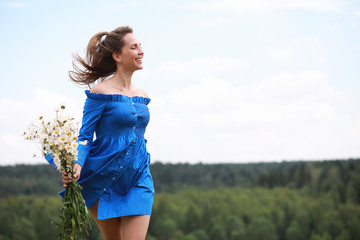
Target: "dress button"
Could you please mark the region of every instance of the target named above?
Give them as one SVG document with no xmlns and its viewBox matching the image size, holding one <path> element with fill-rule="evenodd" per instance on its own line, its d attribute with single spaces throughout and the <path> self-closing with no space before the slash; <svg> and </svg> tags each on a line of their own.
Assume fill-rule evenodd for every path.
<svg viewBox="0 0 360 240">
<path fill-rule="evenodd" d="M 106 188 L 104 188 L 104 191 L 106 191 Z"/>
<path fill-rule="evenodd" d="M 120 168 L 123 168 L 123 166 L 120 166 Z"/>
<path fill-rule="evenodd" d="M 134 105 L 134 102 L 131 103 Z"/>
<path fill-rule="evenodd" d="M 136 127 L 133 127 L 133 129 L 136 129 Z"/>
<path fill-rule="evenodd" d="M 129 155 L 129 152 L 127 152 L 126 155 Z"/>
<path fill-rule="evenodd" d="M 137 116 L 137 114 L 134 115 Z"/>
<path fill-rule="evenodd" d="M 115 180 L 115 177 L 113 177 L 112 180 Z"/>
<path fill-rule="evenodd" d="M 133 140 L 132 142 L 135 143 L 137 141 Z"/>
</svg>

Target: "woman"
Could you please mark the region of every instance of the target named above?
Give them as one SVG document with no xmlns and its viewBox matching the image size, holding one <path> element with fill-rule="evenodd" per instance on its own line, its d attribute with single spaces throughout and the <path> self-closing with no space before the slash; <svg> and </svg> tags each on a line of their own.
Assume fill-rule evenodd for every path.
<svg viewBox="0 0 360 240">
<path fill-rule="evenodd" d="M 80 65 L 73 64 L 75 71 L 70 71 L 69 76 L 75 83 L 89 86 L 99 80 L 98 84 L 85 91 L 87 98 L 84 107 L 82 125 L 79 134 L 79 141 L 78 156 L 74 166 L 75 178 L 83 188 L 82 193 L 87 205 L 105 240 L 134 239 L 144 239 L 148 228 L 154 195 L 153 181 L 149 170 L 150 156 L 146 149 L 146 141 L 144 133 L 149 120 L 149 111 L 146 105 L 151 101 L 146 92 L 132 84 L 132 76 L 135 71 L 143 68 L 142 61 L 144 53 L 138 40 L 129 26 L 116 28 L 113 32 L 102 32 L 95 34 L 90 40 L 87 48 L 86 61 L 77 55 L 75 59 Z M 71 178 L 63 174 L 64 187 L 71 182 Z M 97 137 L 93 139 L 94 132 Z"/>
</svg>

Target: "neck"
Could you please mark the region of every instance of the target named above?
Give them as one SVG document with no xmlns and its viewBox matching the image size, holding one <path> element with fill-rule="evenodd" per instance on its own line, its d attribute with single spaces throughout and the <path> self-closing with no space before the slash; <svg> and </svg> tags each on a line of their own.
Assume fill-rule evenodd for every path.
<svg viewBox="0 0 360 240">
<path fill-rule="evenodd" d="M 117 70 L 112 78 L 116 85 L 120 87 L 121 89 L 126 90 L 130 90 L 130 89 L 132 82 L 132 78 L 133 72 L 122 70 L 124 69 L 117 69 Z"/>
</svg>

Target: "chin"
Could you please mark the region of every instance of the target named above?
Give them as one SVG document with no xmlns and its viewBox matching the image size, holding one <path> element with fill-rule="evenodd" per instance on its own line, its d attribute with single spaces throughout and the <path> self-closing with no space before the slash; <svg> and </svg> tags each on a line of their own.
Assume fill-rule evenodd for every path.
<svg viewBox="0 0 360 240">
<path fill-rule="evenodd" d="M 138 67 L 134 69 L 134 71 L 141 70 L 143 69 L 142 65 L 141 67 Z"/>
</svg>

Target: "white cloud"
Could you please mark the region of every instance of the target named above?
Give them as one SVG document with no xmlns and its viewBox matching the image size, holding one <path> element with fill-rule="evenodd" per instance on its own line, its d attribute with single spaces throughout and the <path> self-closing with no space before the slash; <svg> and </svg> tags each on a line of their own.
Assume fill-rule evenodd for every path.
<svg viewBox="0 0 360 240">
<path fill-rule="evenodd" d="M 0 150 L 2 153 L 2 157 L 0 161 L 0 165 L 5 165 L 21 163 L 36 163 L 40 162 L 45 163 L 45 159 L 32 158 L 33 153 L 39 153 L 34 143 L 28 143 L 23 139 L 22 134 L 30 124 L 35 122 L 41 114 L 46 119 L 53 119 L 55 116 L 55 108 L 58 108 L 61 104 L 65 104 L 67 108 L 64 113 L 71 115 L 80 120 L 82 111 L 80 102 L 56 92 L 52 92 L 42 88 L 37 88 L 32 91 L 34 91 L 34 95 L 29 99 L 15 100 L 3 98 L 0 98 L 0 105 L 2 106 L 0 110 L 0 136 Z"/>
<path fill-rule="evenodd" d="M 247 60 L 240 57 L 235 58 L 227 57 L 209 57 L 207 58 L 196 58 L 185 61 L 171 60 L 171 59 L 163 63 L 152 69 L 148 67 L 143 70 L 136 73 L 136 83 L 140 83 L 141 86 L 149 90 L 149 94 L 154 95 L 152 91 L 159 93 L 192 85 L 201 81 L 204 76 L 220 76 L 229 78 L 235 81 L 242 77 L 244 70 L 248 68 L 250 65 Z"/>
<path fill-rule="evenodd" d="M 304 55 L 305 52 L 310 50 L 312 53 L 315 48 L 318 48 L 322 46 L 322 45 L 318 37 L 314 36 L 304 36 L 296 39 L 285 44 L 283 44 L 276 46 L 273 45 L 268 47 L 268 53 L 271 58 L 275 60 L 292 60 L 296 58 L 296 56 L 303 55 Z"/>
<path fill-rule="evenodd" d="M 338 23 L 334 23 L 330 28 L 330 29 L 335 31 L 339 31 L 343 29 L 342 25 Z"/>
<path fill-rule="evenodd" d="M 155 68 L 154 74 L 159 75 L 168 76 L 172 76 L 176 75 L 185 77 L 186 76 L 202 76 L 205 74 L 209 74 L 209 75 L 218 73 L 230 70 L 239 69 L 249 66 L 246 60 L 238 58 L 229 58 L 213 57 L 211 58 L 198 58 L 189 60 L 184 62 L 180 62 L 175 60 L 171 61 L 171 60 L 166 62 L 162 64 L 156 69 Z"/>
<path fill-rule="evenodd" d="M 186 87 L 154 96 L 149 104 L 151 119 L 145 136 L 148 140 L 148 147 L 153 161 L 158 160 L 172 162 L 237 162 L 306 159 L 342 158 L 358 156 L 360 152 L 360 117 L 355 104 L 355 98 L 334 88 L 329 82 L 325 73 L 314 71 L 304 71 L 297 73 L 283 73 L 270 76 L 258 82 L 236 86 L 223 78 L 208 76 Z M 45 89 L 36 89 L 30 99 L 18 100 L 0 99 L 1 109 L 0 132 L 0 150 L 2 154 L 1 164 L 32 163 L 46 162 L 42 159 L 32 158 L 35 148 L 34 144 L 25 142 L 21 135 L 28 125 L 42 112 L 46 118 L 53 118 L 53 109 L 63 102 L 69 107 L 69 113 L 77 118 L 81 117 L 83 101 L 67 97 L 55 92 L 51 92 Z"/>
<path fill-rule="evenodd" d="M 274 59 L 279 60 L 289 60 L 293 59 L 294 54 L 294 50 L 292 48 L 288 47 L 277 48 L 273 46 L 271 46 L 268 51 L 270 56 Z"/>
<path fill-rule="evenodd" d="M 220 11 L 243 12 L 264 12 L 272 10 L 282 10 L 297 9 L 315 11 L 324 11 L 337 12 L 343 10 L 343 1 L 337 0 L 320 0 L 316 1 L 308 0 L 275 0 L 271 1 L 263 0 L 251 0 L 253 1 L 245 0 L 216 0 L 218 1 L 202 2 L 197 2 L 192 5 L 193 8 L 208 11 Z"/>
<path fill-rule="evenodd" d="M 332 87 L 324 73 L 313 71 L 305 71 L 296 74 L 290 73 L 284 73 L 268 77 L 260 82 L 236 87 L 225 80 L 211 77 L 204 78 L 201 82 L 168 94 L 162 97 L 162 105 L 151 106 L 151 113 L 153 117 L 148 130 L 149 144 L 153 158 L 165 161 L 213 162 L 230 161 L 234 162 L 245 161 L 263 161 L 291 159 L 318 159 L 355 156 L 360 154 L 360 147 L 355 143 L 360 143 L 360 129 L 357 123 L 360 118 L 359 113 L 344 112 L 344 107 L 355 109 L 355 98 Z M 161 121 L 157 122 L 163 115 L 167 116 Z M 170 121 L 168 124 L 163 122 Z"/>
<path fill-rule="evenodd" d="M 298 41 L 295 41 L 295 44 L 301 45 L 302 44 L 310 46 L 317 46 L 317 48 L 320 44 L 321 46 L 321 42 L 317 36 L 303 36 L 298 39 Z"/>
<path fill-rule="evenodd" d="M 6 145 L 12 147 L 18 147 L 20 142 L 18 136 L 8 133 L 5 133 L 0 136 L 0 144 L 2 145 Z"/>
</svg>

